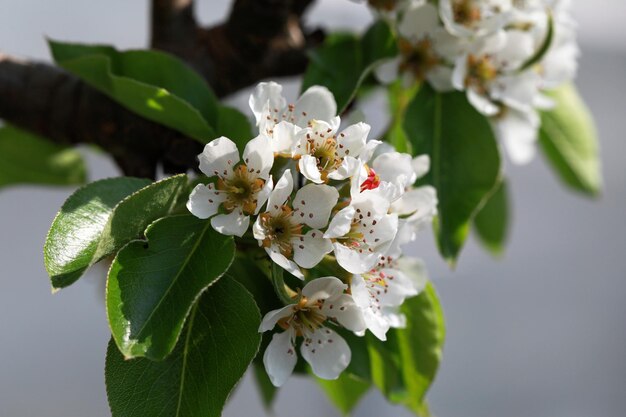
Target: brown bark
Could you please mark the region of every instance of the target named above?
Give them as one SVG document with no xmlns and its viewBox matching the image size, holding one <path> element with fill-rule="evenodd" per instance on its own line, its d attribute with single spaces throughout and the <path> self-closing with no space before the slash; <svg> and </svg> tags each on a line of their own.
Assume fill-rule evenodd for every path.
<svg viewBox="0 0 626 417">
<path fill-rule="evenodd" d="M 199 143 L 173 130 L 145 119 L 129 111 L 74 76 L 56 67 L 46 64 L 25 62 L 0 54 L 0 118 L 17 126 L 44 136 L 57 143 L 74 144 L 95 144 L 111 155 L 126 175 L 154 178 L 157 164 L 162 163 L 166 173 L 184 172 L 197 166 L 196 155 L 202 150 Z M 152 47 L 170 52 L 185 60 L 205 77 L 219 96 L 227 95 L 267 77 L 302 74 L 306 65 L 306 51 L 310 44 L 320 40 L 320 32 L 304 35 L 301 19 L 303 13 L 312 0 L 235 0 L 232 10 L 226 22 L 209 29 L 199 27 L 193 16 L 193 0 L 152 0 Z"/>
</svg>

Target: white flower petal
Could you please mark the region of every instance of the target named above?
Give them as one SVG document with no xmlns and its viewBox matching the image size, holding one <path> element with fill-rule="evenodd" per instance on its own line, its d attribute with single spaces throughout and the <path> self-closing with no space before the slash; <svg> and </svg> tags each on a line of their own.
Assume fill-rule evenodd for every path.
<svg viewBox="0 0 626 417">
<path fill-rule="evenodd" d="M 468 57 L 467 55 L 463 55 L 456 58 L 454 68 L 452 74 L 452 84 L 455 89 L 462 91 L 465 89 L 465 81 L 467 74 L 468 70 L 467 65 Z"/>
<path fill-rule="evenodd" d="M 292 204 L 293 208 L 298 211 L 295 216 L 298 221 L 307 225 L 312 228 L 318 229 L 326 227 L 332 209 L 337 203 L 339 194 L 336 188 L 326 185 L 309 184 L 299 189 Z"/>
<path fill-rule="evenodd" d="M 202 153 L 198 155 L 199 163 L 199 167 L 202 172 L 209 177 L 215 176 L 228 177 L 232 171 L 234 165 L 238 163 L 240 159 L 238 150 L 236 144 L 228 138 L 222 136 L 206 144 Z"/>
<path fill-rule="evenodd" d="M 290 196 L 293 190 L 293 177 L 290 170 L 286 169 L 282 176 L 270 194 L 267 208 L 270 213 L 275 213 L 280 211 L 280 207 L 283 206 Z"/>
<path fill-rule="evenodd" d="M 304 268 L 310 269 L 317 265 L 323 258 L 328 253 L 332 252 L 333 248 L 332 244 L 329 239 L 325 239 L 323 236 L 323 232 L 314 229 L 309 231 L 301 238 L 296 238 L 293 243 L 294 253 L 294 261 L 299 265 Z"/>
<path fill-rule="evenodd" d="M 345 156 L 342 161 L 342 164 L 334 171 L 328 174 L 328 178 L 335 180 L 343 180 L 348 178 L 354 174 L 358 168 L 361 163 L 359 159 L 349 156 Z"/>
<path fill-rule="evenodd" d="M 424 154 L 418 156 L 413 159 L 412 164 L 413 169 L 415 174 L 417 178 L 423 177 L 430 169 L 430 158 L 428 154 Z"/>
<path fill-rule="evenodd" d="M 369 140 L 366 144 L 365 149 L 360 153 L 359 158 L 360 159 L 365 162 L 369 161 L 379 145 L 380 145 L 384 142 L 377 140 Z"/>
<path fill-rule="evenodd" d="M 337 106 L 333 95 L 326 87 L 320 86 L 312 86 L 304 92 L 295 104 L 294 117 L 294 123 L 301 127 L 306 127 L 310 120 L 317 120 L 330 121 L 337 113 Z"/>
<path fill-rule="evenodd" d="M 436 7 L 432 5 L 423 3 L 414 5 L 408 8 L 404 14 L 401 21 L 398 26 L 398 32 L 405 38 L 413 40 L 420 40 L 426 35 L 428 35 L 438 27 L 439 21 L 438 11 Z"/>
<path fill-rule="evenodd" d="M 286 106 L 286 101 L 282 95 L 282 86 L 274 82 L 262 82 L 257 85 L 254 92 L 251 95 L 249 99 L 249 105 L 255 116 L 258 125 L 264 116 L 264 108 L 275 108 L 281 110 Z"/>
<path fill-rule="evenodd" d="M 258 192 L 256 205 L 255 214 L 258 214 L 268 199 L 273 189 L 273 179 L 271 175 L 266 181 L 262 189 Z"/>
<path fill-rule="evenodd" d="M 259 135 L 247 143 L 243 153 L 243 159 L 249 171 L 258 177 L 263 179 L 267 179 L 273 164 L 274 156 L 272 149 L 272 143 L 270 138 L 264 135 Z"/>
<path fill-rule="evenodd" d="M 428 281 L 428 274 L 424 263 L 422 260 L 410 257 L 402 257 L 397 260 L 398 268 L 402 271 L 411 282 L 414 288 L 418 293 L 423 290 Z"/>
<path fill-rule="evenodd" d="M 269 255 L 272 260 L 278 265 L 299 279 L 304 280 L 304 276 L 296 263 L 290 260 L 283 255 L 277 251 L 270 248 L 266 248 L 266 251 Z"/>
<path fill-rule="evenodd" d="M 332 238 L 341 237 L 347 234 L 350 230 L 351 224 L 354 217 L 356 213 L 354 206 L 349 206 L 337 212 L 332 219 L 324 236 L 324 237 L 328 238 Z"/>
<path fill-rule="evenodd" d="M 354 274 L 360 274 L 369 271 L 377 262 L 380 254 L 376 252 L 363 251 L 363 252 L 349 248 L 339 243 L 334 243 L 333 245 L 336 258 L 338 263 L 347 271 Z"/>
<path fill-rule="evenodd" d="M 389 324 L 391 328 L 406 328 L 406 316 L 399 312 L 399 307 L 384 307 L 382 310 L 382 314 L 384 318 Z"/>
<path fill-rule="evenodd" d="M 348 286 L 336 277 L 322 277 L 314 279 L 305 285 L 305 286 L 302 290 L 302 295 L 313 301 L 326 299 L 330 297 L 337 296 L 343 293 L 348 287 Z"/>
<path fill-rule="evenodd" d="M 379 65 L 375 67 L 374 72 L 376 77 L 381 83 L 386 84 L 390 84 L 398 78 L 400 61 L 400 56 L 382 61 Z"/>
<path fill-rule="evenodd" d="M 539 126 L 538 119 L 528 113 L 522 112 L 512 109 L 507 109 L 503 115 L 493 120 L 494 131 L 499 140 L 503 142 L 511 161 L 520 165 L 528 163 L 532 160 L 536 152 L 536 143 L 538 136 L 538 130 Z"/>
<path fill-rule="evenodd" d="M 378 338 L 384 342 L 386 339 L 386 334 L 390 327 L 388 322 L 383 317 L 379 308 L 375 303 L 366 284 L 365 279 L 360 275 L 354 275 L 351 282 L 351 290 L 352 296 L 356 304 L 360 309 L 362 313 L 364 322 L 367 328 Z"/>
<path fill-rule="evenodd" d="M 332 330 L 325 327 L 321 327 L 311 334 L 309 338 L 305 339 L 301 347 L 301 353 L 303 357 L 311 366 L 314 374 L 321 378 L 330 380 L 337 379 L 342 372 L 346 369 L 350 362 L 351 358 L 351 352 L 349 346 L 342 337 Z"/>
<path fill-rule="evenodd" d="M 337 137 L 337 153 L 340 157 L 349 156 L 357 157 L 364 150 L 368 135 L 371 129 L 370 125 L 360 122 L 347 127 Z"/>
<path fill-rule="evenodd" d="M 351 286 L 352 297 L 362 313 L 365 326 L 378 338 L 384 342 L 386 339 L 386 334 L 390 327 L 389 324 L 382 314 L 382 310 L 371 293 L 366 281 L 361 275 L 354 275 L 352 279 Z"/>
<path fill-rule="evenodd" d="M 372 165 L 373 168 L 382 181 L 394 183 L 401 178 L 405 180 L 399 185 L 403 188 L 410 186 L 416 181 L 417 177 L 415 174 L 413 166 L 413 161 L 410 154 L 395 152 L 390 152 L 379 155 L 374 161 Z"/>
<path fill-rule="evenodd" d="M 236 209 L 229 214 L 218 214 L 211 219 L 211 224 L 214 229 L 220 233 L 226 235 L 243 236 L 247 230 L 250 222 L 250 218 L 238 209 Z"/>
<path fill-rule="evenodd" d="M 470 88 L 466 92 L 468 100 L 476 110 L 483 114 L 488 116 L 492 116 L 496 115 L 499 111 L 498 106 L 493 103 L 490 99 L 477 92 L 474 89 Z"/>
<path fill-rule="evenodd" d="M 218 212 L 219 206 L 226 198 L 224 194 L 214 190 L 210 189 L 204 184 L 198 184 L 193 190 L 186 205 L 187 209 L 195 216 L 202 219 L 206 219 L 214 215 Z"/>
<path fill-rule="evenodd" d="M 294 305 L 290 304 L 279 309 L 273 310 L 269 312 L 264 316 L 262 321 L 259 327 L 259 332 L 265 332 L 273 329 L 280 319 L 290 317 L 294 312 Z"/>
<path fill-rule="evenodd" d="M 391 207 L 391 211 L 400 215 L 410 215 L 410 221 L 416 225 L 431 221 L 437 211 L 437 201 L 436 190 L 431 186 L 422 186 L 408 191 L 399 199 L 393 202 Z"/>
<path fill-rule="evenodd" d="M 292 331 L 288 330 L 281 333 L 275 333 L 263 356 L 263 362 L 267 373 L 273 385 L 279 387 L 283 385 L 292 373 L 297 361 L 297 357 L 293 343 Z"/>
<path fill-rule="evenodd" d="M 380 272 L 384 273 L 386 288 L 382 287 L 376 291 L 376 295 L 378 298 L 381 306 L 400 306 L 406 298 L 417 295 L 418 292 L 414 285 L 412 280 L 404 274 L 404 272 L 398 269 L 390 268 L 383 268 Z"/>
<path fill-rule="evenodd" d="M 348 294 L 341 294 L 327 299 L 322 308 L 322 313 L 326 315 L 327 317 L 336 319 L 341 325 L 351 331 L 358 332 L 365 330 L 366 327 L 362 312 L 356 304 L 352 296 Z"/>
<path fill-rule="evenodd" d="M 317 161 L 315 157 L 311 155 L 305 154 L 300 158 L 299 163 L 299 169 L 302 174 L 306 178 L 311 181 L 315 183 L 320 184 L 324 182 L 321 177 L 321 174 L 318 168 Z"/>
<path fill-rule="evenodd" d="M 297 135 L 301 128 L 291 123 L 284 121 L 282 121 L 274 126 L 272 137 L 272 148 L 273 152 L 285 155 L 291 155 L 293 150 Z"/>
</svg>

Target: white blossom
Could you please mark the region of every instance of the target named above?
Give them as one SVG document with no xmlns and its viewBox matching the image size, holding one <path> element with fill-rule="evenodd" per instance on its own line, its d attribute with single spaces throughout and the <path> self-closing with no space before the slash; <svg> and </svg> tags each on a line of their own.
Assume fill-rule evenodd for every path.
<svg viewBox="0 0 626 417">
<path fill-rule="evenodd" d="M 313 86 L 306 90 L 294 104 L 288 104 L 282 93 L 282 86 L 276 82 L 258 83 L 254 92 L 249 99 L 249 105 L 254 114 L 260 133 L 272 138 L 272 149 L 279 154 L 290 156 L 295 140 L 295 136 L 299 130 L 308 126 L 311 120 L 318 120 L 332 123 L 335 119 L 337 107 L 333 94 L 324 86 Z"/>
<path fill-rule="evenodd" d="M 435 89 L 441 91 L 453 90 L 451 82 L 452 71 L 450 63 L 461 51 L 464 41 L 448 33 L 440 22 L 437 8 L 430 4 L 422 2 L 415 2 L 406 8 L 398 25 L 399 41 L 398 39 L 399 56 L 384 62 L 376 68 L 376 75 L 383 83 L 390 83 L 401 75 L 407 86 L 416 81 L 428 80 Z"/>
<path fill-rule="evenodd" d="M 216 178 L 215 182 L 197 185 L 192 192 L 187 203 L 188 210 L 197 217 L 204 219 L 211 218 L 211 225 L 217 231 L 226 235 L 242 236 L 248 228 L 250 221 L 250 216 L 258 213 L 268 198 L 273 185 L 270 173 L 274 158 L 271 148 L 270 139 L 263 134 L 248 142 L 243 153 L 243 160 L 241 164 L 238 150 L 234 142 L 225 137 L 221 137 L 208 143 L 198 157 L 200 162 L 200 170 L 209 177 Z"/>
<path fill-rule="evenodd" d="M 330 179 L 335 180 L 343 180 L 349 178 L 359 164 L 358 158 L 366 148 L 367 137 L 371 126 L 361 122 L 349 126 L 339 133 L 336 132 L 339 125 L 339 118 L 337 117 L 335 122 L 329 123 L 319 120 L 314 120 L 309 123 L 309 127 L 301 130 L 297 135 L 296 145 L 294 149 L 294 156 L 299 158 L 299 170 L 307 179 L 315 183 L 321 183 L 326 182 Z"/>
<path fill-rule="evenodd" d="M 350 348 L 341 336 L 325 324 L 330 320 L 352 331 L 361 332 L 366 328 L 361 312 L 350 295 L 345 293 L 348 286 L 335 277 L 324 277 L 311 280 L 302 290 L 300 296 L 295 303 L 266 314 L 258 331 L 263 332 L 271 330 L 278 324 L 284 331 L 274 335 L 263 356 L 264 365 L 271 382 L 276 386 L 282 386 L 293 371 L 297 360 L 295 342 L 297 337 L 304 338 L 300 347 L 301 356 L 310 364 L 316 376 L 325 379 L 337 379 L 350 362 L 351 358 Z"/>
<path fill-rule="evenodd" d="M 336 213 L 332 219 L 324 236 L 332 240 L 335 257 L 340 266 L 349 272 L 355 274 L 364 273 L 373 267 L 390 246 L 396 234 L 398 226 L 398 218 L 396 214 L 388 214 L 391 203 L 389 191 L 394 191 L 383 187 L 360 191 L 360 175 L 355 175 L 352 183 L 351 200 L 349 205 Z"/>
<path fill-rule="evenodd" d="M 305 279 L 299 267 L 311 268 L 317 265 L 326 254 L 332 251 L 332 244 L 319 229 L 326 228 L 332 208 L 336 205 L 339 194 L 335 188 L 327 185 L 308 184 L 298 190 L 293 201 L 288 203 L 293 190 L 293 177 L 290 170 L 286 170 L 270 195 L 267 207 L 267 211 L 259 215 L 253 227 L 253 235 L 265 249 L 273 261 L 300 279 Z"/>
<path fill-rule="evenodd" d="M 365 273 L 353 276 L 351 283 L 351 292 L 357 306 L 362 310 L 365 323 L 368 329 L 378 338 L 384 341 L 388 330 L 395 327 L 403 327 L 405 319 L 399 311 L 399 307 L 403 304 L 406 298 L 417 295 L 423 288 L 426 282 L 425 270 L 422 262 L 412 258 L 401 258 L 404 263 L 401 268 L 399 261 L 389 256 L 382 256 L 376 266 L 371 270 Z M 413 272 L 413 274 L 406 274 L 404 270 Z"/>
<path fill-rule="evenodd" d="M 454 35 L 460 37 L 480 37 L 492 34 L 501 29 L 508 23 L 511 16 L 512 8 L 512 0 L 439 0 L 439 9 L 441 18 L 449 32 Z"/>
</svg>

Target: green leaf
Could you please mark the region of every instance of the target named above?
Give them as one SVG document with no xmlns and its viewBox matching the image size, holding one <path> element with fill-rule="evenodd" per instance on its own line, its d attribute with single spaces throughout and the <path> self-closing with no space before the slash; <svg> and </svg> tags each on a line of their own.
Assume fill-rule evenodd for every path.
<svg viewBox="0 0 626 417">
<path fill-rule="evenodd" d="M 49 40 L 49 47 L 56 63 L 130 110 L 150 120 L 167 126 L 204 143 L 217 137 L 215 127 L 218 122 L 218 111 L 219 103 L 209 86 L 201 76 L 177 58 L 166 53 L 152 50 L 135 50 L 120 52 L 110 46 L 63 43 Z"/>
<path fill-rule="evenodd" d="M 428 415 L 428 408 L 425 401 L 425 396 L 435 377 L 441 360 L 445 335 L 445 323 L 442 310 L 435 289 L 429 282 L 423 291 L 416 297 L 407 300 L 402 307 L 402 312 L 406 315 L 407 325 L 405 329 L 392 329 L 387 333 L 388 341 L 382 342 L 369 333 L 366 337 L 370 357 L 372 373 L 372 381 L 391 402 L 402 404 L 406 406 L 418 415 Z"/>
<path fill-rule="evenodd" d="M 360 39 L 352 34 L 335 34 L 328 36 L 323 45 L 311 53 L 309 65 L 304 76 L 302 87 L 303 91 L 313 85 L 324 85 L 334 94 L 340 114 L 342 113 L 353 99 L 359 87 L 375 67 L 382 60 L 393 56 L 397 53 L 395 39 L 387 23 L 381 20 L 374 23 Z"/>
<path fill-rule="evenodd" d="M 148 185 L 151 181 L 144 179 L 122 177 L 93 182 L 79 189 L 67 199 L 56 216 L 48 233 L 44 247 L 44 262 L 54 289 L 62 288 L 76 281 L 86 269 L 98 260 L 95 256 L 101 236 L 116 205 L 127 196 Z"/>
<path fill-rule="evenodd" d="M 543 112 L 541 116 L 540 143 L 545 155 L 555 171 L 566 184 L 577 191 L 594 196 L 600 192 L 602 187 L 602 179 L 600 165 L 598 140 L 594 124 L 591 115 L 573 85 L 567 84 L 550 93 L 550 97 L 556 102 L 554 110 Z"/>
<path fill-rule="evenodd" d="M 398 152 L 411 153 L 411 145 L 408 137 L 404 130 L 403 124 L 405 116 L 406 108 L 417 92 L 417 87 L 406 88 L 403 84 L 401 80 L 399 80 L 389 85 L 388 90 L 389 107 L 391 118 L 390 126 L 385 135 L 384 140 L 390 143 Z"/>
<path fill-rule="evenodd" d="M 182 331 L 185 320 L 200 293 L 213 284 L 227 271 L 234 257 L 235 249 L 233 238 L 214 231 L 209 222 L 190 215 L 165 217 L 151 224 L 146 231 L 146 241 L 134 241 L 125 246 L 117 255 L 109 271 L 106 294 L 107 314 L 113 337 L 121 352 L 128 358 L 144 356 L 154 360 L 162 360 L 172 351 Z"/>
<path fill-rule="evenodd" d="M 265 257 L 265 252 L 260 251 L 256 252 L 249 249 L 245 253 L 238 251 L 230 267 L 226 273 L 226 275 L 236 280 L 248 290 L 253 296 L 256 301 L 262 315 L 264 315 L 270 311 L 278 309 L 284 306 L 277 297 L 269 277 L 267 276 L 251 258 L 260 255 L 264 261 L 269 259 Z"/>
<path fill-rule="evenodd" d="M 155 362 L 145 358 L 126 360 L 118 350 L 113 340 L 108 345 L 105 373 L 108 399 L 113 417 L 219 417 L 227 398 L 244 373 L 257 352 L 260 340 L 258 330 L 260 315 L 252 297 L 241 285 L 225 276 L 203 293 L 190 315 L 183 334 L 172 354 L 165 361 Z"/>
<path fill-rule="evenodd" d="M 356 406 L 362 397 L 367 393 L 370 388 L 370 383 L 358 379 L 345 372 L 339 376 L 338 380 L 327 380 L 315 378 L 316 381 L 325 393 L 331 402 L 340 410 L 343 415 L 349 415 Z"/>
<path fill-rule="evenodd" d="M 87 185 L 74 193 L 64 204 L 51 225 L 44 247 L 44 261 L 54 290 L 71 285 L 91 266 L 102 259 L 113 254 L 129 241 L 141 237 L 146 227 L 156 219 L 166 216 L 175 208 L 180 196 L 186 189 L 187 179 L 186 175 L 177 175 L 152 184 L 149 180 L 123 177 L 98 181 Z"/>
<path fill-rule="evenodd" d="M 408 106 L 403 128 L 411 140 L 414 155 L 429 154 L 431 161 L 431 168 L 424 181 L 436 188 L 438 197 L 438 218 L 436 230 L 440 252 L 449 263 L 454 263 L 468 234 L 471 220 L 479 208 L 498 182 L 500 173 L 500 158 L 498 146 L 487 119 L 473 108 L 462 92 L 444 93 L 437 93 L 429 85 L 423 85 L 419 92 Z"/>
<path fill-rule="evenodd" d="M 5 126 L 0 129 L 0 188 L 7 186 L 19 184 L 70 185 L 84 184 L 86 178 L 86 168 L 80 153 L 73 149 L 58 145 L 35 135 L 11 126 Z"/>
<path fill-rule="evenodd" d="M 420 413 L 423 409 L 426 392 L 430 387 L 436 375 L 442 357 L 445 338 L 445 321 L 442 309 L 434 287 L 429 283 L 420 295 L 406 301 L 402 307 L 402 312 L 407 316 L 407 325 L 405 329 L 396 330 L 404 380 L 408 395 L 406 405 L 416 413 Z"/>
<path fill-rule="evenodd" d="M 509 219 L 509 213 L 508 188 L 504 179 L 495 187 L 497 187 L 474 218 L 474 226 L 478 236 L 483 245 L 493 254 L 497 256 L 502 254 L 504 250 L 508 232 Z"/>
</svg>

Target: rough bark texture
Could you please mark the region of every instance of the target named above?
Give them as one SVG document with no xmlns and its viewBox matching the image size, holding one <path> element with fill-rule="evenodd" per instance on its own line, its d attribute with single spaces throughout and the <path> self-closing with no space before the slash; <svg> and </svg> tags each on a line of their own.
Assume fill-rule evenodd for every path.
<svg viewBox="0 0 626 417">
<path fill-rule="evenodd" d="M 166 173 L 184 172 L 197 167 L 196 156 L 202 149 L 199 143 L 175 131 L 137 116 L 62 69 L 47 64 L 24 62 L 0 53 L 0 118 L 17 126 L 44 136 L 57 143 L 76 144 L 96 144 L 111 155 L 126 175 L 154 178 L 157 164 L 162 163 Z M 185 60 L 205 77 L 219 96 L 224 96 L 268 77 L 301 74 L 305 68 L 307 47 L 321 40 L 322 36 L 318 30 L 306 36 L 302 26 L 301 16 L 312 0 L 235 0 L 229 18 L 223 23 L 211 28 L 199 28 L 194 17 L 192 0 L 152 0 L 151 17 L 152 21 L 151 42 L 153 48 L 167 51 Z"/>
</svg>

